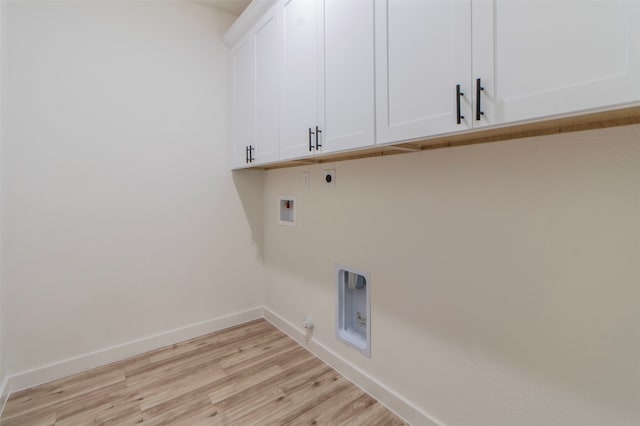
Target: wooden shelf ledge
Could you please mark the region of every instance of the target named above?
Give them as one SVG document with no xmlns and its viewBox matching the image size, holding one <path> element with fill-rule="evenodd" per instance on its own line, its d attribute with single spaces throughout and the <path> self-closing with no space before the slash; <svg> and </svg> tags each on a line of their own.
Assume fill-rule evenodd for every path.
<svg viewBox="0 0 640 426">
<path fill-rule="evenodd" d="M 640 124 L 640 106 L 634 106 L 625 108 L 554 119 L 487 129 L 481 129 L 420 140 L 389 145 L 383 145 L 344 152 L 327 154 L 321 154 L 308 158 L 280 162 L 252 167 L 254 169 L 268 170 L 282 168 L 383 156 L 402 154 L 419 151 L 510 140 L 548 135 L 614 127 L 636 124 Z"/>
</svg>

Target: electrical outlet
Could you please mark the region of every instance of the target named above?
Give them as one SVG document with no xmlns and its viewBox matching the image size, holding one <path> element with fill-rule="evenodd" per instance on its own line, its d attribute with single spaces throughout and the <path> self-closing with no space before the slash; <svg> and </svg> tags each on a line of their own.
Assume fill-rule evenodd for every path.
<svg viewBox="0 0 640 426">
<path fill-rule="evenodd" d="M 304 188 L 309 188 L 310 186 L 310 172 L 306 171 L 308 172 L 303 172 L 303 182 Z"/>
<path fill-rule="evenodd" d="M 328 169 L 323 171 L 323 179 L 324 185 L 328 186 L 335 187 L 336 183 L 336 170 L 334 169 Z"/>
</svg>

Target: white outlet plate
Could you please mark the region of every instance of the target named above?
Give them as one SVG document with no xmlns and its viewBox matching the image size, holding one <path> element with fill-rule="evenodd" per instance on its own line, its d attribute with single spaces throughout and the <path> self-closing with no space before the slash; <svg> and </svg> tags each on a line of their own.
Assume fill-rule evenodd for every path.
<svg viewBox="0 0 640 426">
<path fill-rule="evenodd" d="M 336 170 L 334 169 L 327 169 L 323 171 L 322 180 L 323 184 L 326 186 L 335 187 L 336 185 Z"/>
<path fill-rule="evenodd" d="M 310 186 L 310 172 L 306 171 L 308 172 L 303 172 L 303 182 L 304 188 L 309 188 Z"/>
</svg>

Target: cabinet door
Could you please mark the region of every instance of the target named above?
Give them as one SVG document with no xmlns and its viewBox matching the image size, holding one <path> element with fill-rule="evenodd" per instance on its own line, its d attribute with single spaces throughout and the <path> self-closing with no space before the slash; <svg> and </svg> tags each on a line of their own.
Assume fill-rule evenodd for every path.
<svg viewBox="0 0 640 426">
<path fill-rule="evenodd" d="M 636 0 L 524 1 L 500 0 L 473 0 L 473 77 L 482 78 L 484 89 L 482 103 L 486 118 L 485 124 L 504 123 L 569 113 L 626 103 L 640 99 L 640 3 Z"/>
<path fill-rule="evenodd" d="M 315 127 L 318 123 L 318 107 L 320 100 L 318 82 L 322 66 L 318 49 L 319 38 L 319 3 L 315 0 L 286 0 L 281 3 L 282 7 L 283 32 L 281 120 L 280 159 L 286 159 L 310 155 L 314 151 L 309 149 L 309 131 L 310 127 L 315 133 Z M 312 135 L 312 142 L 315 148 L 315 135 Z"/>
<path fill-rule="evenodd" d="M 350 149 L 375 144 L 374 125 L 374 0 L 324 0 L 324 50 L 325 98 L 324 125 L 320 124 L 324 132 L 323 153 Z"/>
<path fill-rule="evenodd" d="M 377 143 L 383 143 L 418 138 L 470 128 L 471 122 L 471 0 L 433 0 L 427 1 L 405 0 L 378 0 L 376 4 L 376 67 Z M 461 115 L 465 117 L 457 125 L 456 97 L 456 87 L 459 83 L 461 91 L 460 102 Z"/>
<path fill-rule="evenodd" d="M 254 112 L 254 85 L 253 62 L 253 45 L 251 37 L 246 37 L 244 40 L 240 41 L 231 53 L 232 69 L 232 156 L 231 160 L 234 168 L 248 166 L 246 159 L 247 157 L 246 148 L 253 144 Z"/>
<path fill-rule="evenodd" d="M 279 126 L 280 68 L 280 34 L 277 17 L 278 8 L 273 8 L 257 25 L 254 33 L 255 57 L 255 94 L 254 127 L 254 139 L 256 143 L 255 164 L 276 161 L 279 155 L 279 143 L 280 131 Z"/>
</svg>

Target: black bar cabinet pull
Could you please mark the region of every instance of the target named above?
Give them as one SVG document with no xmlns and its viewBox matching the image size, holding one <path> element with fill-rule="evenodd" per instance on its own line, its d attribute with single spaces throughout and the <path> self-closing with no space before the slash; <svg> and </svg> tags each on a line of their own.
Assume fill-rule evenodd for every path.
<svg viewBox="0 0 640 426">
<path fill-rule="evenodd" d="M 251 163 L 256 159 L 253 156 L 253 152 L 255 149 L 251 144 L 249 147 L 249 162 Z"/>
<path fill-rule="evenodd" d="M 457 124 L 461 124 L 461 119 L 465 118 L 461 114 L 460 97 L 465 95 L 460 90 L 460 84 L 456 84 L 456 108 L 457 120 Z"/>
<path fill-rule="evenodd" d="M 318 150 L 321 146 L 322 148 L 322 144 L 319 143 L 319 134 L 323 132 L 316 126 L 315 129 L 316 129 L 315 134 L 315 138 L 316 140 L 315 145 L 315 149 Z"/>
<path fill-rule="evenodd" d="M 481 93 L 484 89 L 481 85 L 481 80 L 479 77 L 476 81 L 476 121 L 479 121 L 484 113 L 484 112 L 481 111 Z"/>
<path fill-rule="evenodd" d="M 308 150 L 311 151 L 313 150 L 312 137 L 312 136 L 314 133 L 312 130 L 312 128 L 309 128 L 309 146 Z"/>
<path fill-rule="evenodd" d="M 245 148 L 245 163 L 249 163 L 249 148 L 247 145 Z"/>
</svg>

